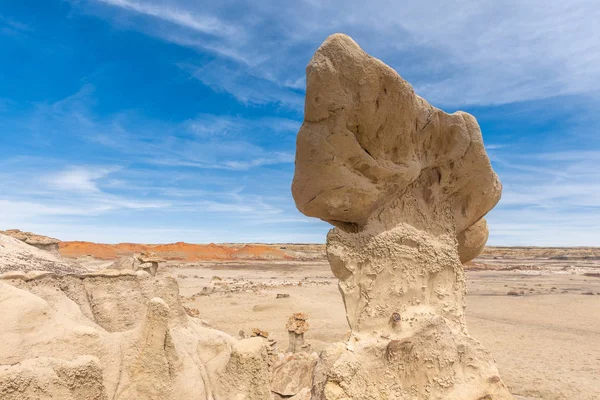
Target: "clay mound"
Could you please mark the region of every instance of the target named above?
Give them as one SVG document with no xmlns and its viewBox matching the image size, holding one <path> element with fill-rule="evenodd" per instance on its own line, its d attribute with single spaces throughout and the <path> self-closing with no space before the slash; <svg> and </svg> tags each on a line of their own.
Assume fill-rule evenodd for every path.
<svg viewBox="0 0 600 400">
<path fill-rule="evenodd" d="M 22 241 L 0 233 L 0 273 L 5 273 L 9 271 L 31 272 L 32 271 L 46 271 L 61 274 L 85 272 L 85 269 L 78 265 L 61 259 L 60 257 L 52 253 L 37 248 Z"/>
<path fill-rule="evenodd" d="M 231 257 L 235 259 L 245 259 L 268 260 L 278 260 L 293 259 L 291 257 L 281 250 L 270 246 L 264 245 L 247 245 L 237 250 L 231 254 Z"/>
<path fill-rule="evenodd" d="M 189 317 L 180 302 L 178 286 L 174 278 L 152 279 L 145 273 L 106 270 L 83 275 L 29 279 L 0 280 L 0 336 L 4 340 L 0 350 L 0 399 L 105 399 L 124 400 L 233 399 L 262 400 L 270 397 L 267 341 L 261 338 L 238 340 L 222 332 L 205 327 L 199 319 Z"/>
</svg>

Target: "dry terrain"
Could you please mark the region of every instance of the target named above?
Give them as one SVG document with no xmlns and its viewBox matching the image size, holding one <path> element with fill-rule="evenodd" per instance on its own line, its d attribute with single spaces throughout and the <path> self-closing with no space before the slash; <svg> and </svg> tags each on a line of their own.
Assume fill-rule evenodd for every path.
<svg viewBox="0 0 600 400">
<path fill-rule="evenodd" d="M 468 288 L 467 305 L 468 326 L 471 334 L 485 345 L 497 361 L 502 376 L 512 393 L 524 399 L 600 399 L 600 250 L 596 248 L 501 248 L 487 247 L 481 256 L 467 265 Z M 82 242 L 60 242 L 64 265 L 81 270 L 96 270 L 108 267 L 121 257 L 129 257 L 137 251 L 152 249 L 169 260 L 159 268 L 159 276 L 172 276 L 178 281 L 183 305 L 213 327 L 235 336 L 249 336 L 254 327 L 269 332 L 269 337 L 277 340 L 280 351 L 287 348 L 288 334 L 285 327 L 288 317 L 295 312 L 308 313 L 310 327 L 305 336 L 312 351 L 320 351 L 330 343 L 343 340 L 349 330 L 340 293 L 325 257 L 323 245 L 261 244 L 229 244 L 193 245 L 182 243 L 166 245 L 104 245 Z M 18 257 L 19 242 L 4 237 L 5 270 L 10 270 L 15 261 L 9 257 Z M 42 263 L 54 256 L 39 252 L 38 269 L 43 269 Z"/>
<path fill-rule="evenodd" d="M 498 362 L 501 374 L 514 394 L 533 399 L 600 399 L 600 262 L 597 249 L 553 249 L 550 254 L 572 254 L 565 259 L 552 260 L 539 255 L 545 253 L 539 249 L 488 249 L 475 263 L 478 269 L 467 272 L 469 291 L 467 298 L 468 327 L 474 337 L 482 342 Z M 281 347 L 287 347 L 287 333 L 284 328 L 288 316 L 295 311 L 309 313 L 310 328 L 306 336 L 313 349 L 319 351 L 329 343 L 343 339 L 348 330 L 342 300 L 327 261 L 312 261 L 261 261 L 176 264 L 162 271 L 177 277 L 185 305 L 198 309 L 201 316 L 215 327 L 234 335 L 257 328 L 268 331 Z M 596 253 L 594 260 L 580 253 Z M 278 294 L 290 295 L 284 298 L 277 298 Z M 212 293 L 206 287 L 215 287 Z"/>
</svg>

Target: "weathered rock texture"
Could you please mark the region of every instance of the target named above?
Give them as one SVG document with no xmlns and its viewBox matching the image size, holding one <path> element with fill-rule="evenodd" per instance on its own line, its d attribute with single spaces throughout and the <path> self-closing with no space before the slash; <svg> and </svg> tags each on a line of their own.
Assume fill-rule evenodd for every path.
<svg viewBox="0 0 600 400">
<path fill-rule="evenodd" d="M 0 338 L 0 399 L 75 399 L 79 400 L 130 399 L 176 400 L 181 399 L 267 399 L 270 393 L 266 339 L 258 338 L 237 340 L 222 332 L 204 327 L 199 319 L 189 317 L 180 302 L 178 287 L 173 278 L 153 279 L 145 272 L 111 270 L 79 275 L 62 276 L 46 275 L 29 276 L 6 275 L 0 281 Z"/>
<path fill-rule="evenodd" d="M 151 276 L 156 276 L 160 262 L 165 262 L 165 260 L 159 257 L 153 252 L 142 252 L 135 257 L 140 264 L 139 266 L 134 266 L 134 270 L 142 269 L 150 273 Z"/>
<path fill-rule="evenodd" d="M 286 328 L 288 332 L 289 336 L 289 344 L 287 352 L 296 353 L 304 350 L 303 347 L 305 345 L 304 334 L 308 331 L 309 325 L 307 321 L 308 317 L 307 313 L 295 313 L 291 315 L 286 324 Z"/>
<path fill-rule="evenodd" d="M 29 359 L 13 365 L 0 365 L 0 392 L 3 400 L 35 400 L 52 398 L 68 400 L 90 399 L 97 400 L 108 400 L 102 381 L 102 372 L 99 365 L 99 361 L 96 357 L 86 356 L 81 356 L 72 361 L 43 357 Z"/>
<path fill-rule="evenodd" d="M 272 391 L 278 395 L 283 396 L 295 396 L 302 392 L 309 393 L 312 387 L 314 369 L 317 362 L 317 353 L 310 354 L 303 352 L 302 353 L 290 354 L 286 355 L 274 368 L 272 382 Z"/>
<path fill-rule="evenodd" d="M 37 234 L 29 232 L 24 232 L 17 229 L 10 229 L 12 230 L 0 231 L 0 234 L 2 234 L 13 237 L 39 249 L 50 252 L 58 256 L 59 246 L 60 240 Z"/>
<path fill-rule="evenodd" d="M 87 270 L 75 262 L 63 259 L 57 254 L 40 249 L 26 243 L 24 241 L 11 236 L 0 233 L 0 274 L 10 271 L 18 271 L 27 272 L 39 270 L 60 273 L 80 273 Z"/>
<path fill-rule="evenodd" d="M 487 227 L 482 218 L 500 199 L 501 185 L 489 162 L 475 117 L 463 112 L 448 114 L 428 104 L 393 69 L 367 54 L 348 36 L 337 34 L 328 38 L 315 53 L 307 68 L 305 119 L 297 138 L 296 171 L 291 189 L 299 211 L 336 225 L 327 236 L 327 254 L 344 300 L 352 335 L 345 346 L 335 346 L 324 352 L 316 369 L 314 399 L 511 399 L 490 356 L 467 332 L 464 315 L 465 275 L 461 264 L 476 256 L 487 239 Z"/>
</svg>

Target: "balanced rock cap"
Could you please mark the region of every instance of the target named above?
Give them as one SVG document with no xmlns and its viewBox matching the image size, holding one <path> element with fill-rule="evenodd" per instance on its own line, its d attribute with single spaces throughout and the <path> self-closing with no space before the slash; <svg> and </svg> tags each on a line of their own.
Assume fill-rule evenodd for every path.
<svg viewBox="0 0 600 400">
<path fill-rule="evenodd" d="M 404 221 L 427 231 L 434 231 L 437 220 L 450 221 L 456 236 L 478 222 L 500 199 L 501 185 L 485 151 L 480 129 L 474 117 L 464 112 L 446 113 L 430 104 L 415 93 L 411 85 L 389 66 L 364 52 L 349 36 L 335 33 L 320 46 L 307 66 L 307 84 L 304 122 L 298 134 L 295 173 L 292 185 L 292 193 L 298 209 L 306 215 L 319 218 L 347 231 L 359 231 L 371 220 L 379 218 L 382 211 L 390 208 L 389 204 L 394 203 L 395 214 L 384 216 L 390 226 Z"/>
</svg>

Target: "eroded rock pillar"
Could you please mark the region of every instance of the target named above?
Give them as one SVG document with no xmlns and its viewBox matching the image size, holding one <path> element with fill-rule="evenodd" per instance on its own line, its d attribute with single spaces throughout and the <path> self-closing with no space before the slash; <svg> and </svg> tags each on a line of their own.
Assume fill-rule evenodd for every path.
<svg viewBox="0 0 600 400">
<path fill-rule="evenodd" d="M 297 138 L 296 166 L 292 192 L 298 209 L 306 215 L 319 218 L 334 225 L 327 238 L 327 254 L 333 272 L 338 280 L 352 334 L 347 342 L 333 346 L 322 353 L 314 375 L 313 399 L 339 400 L 344 399 L 511 399 L 510 395 L 499 376 L 492 357 L 467 332 L 464 315 L 465 277 L 462 265 L 480 253 L 487 239 L 487 226 L 483 217 L 499 200 L 502 186 L 492 168 L 484 148 L 480 129 L 474 117 L 462 112 L 448 114 L 428 104 L 393 69 L 367 54 L 348 36 L 337 34 L 329 37 L 316 52 L 307 68 L 305 119 Z"/>
</svg>

